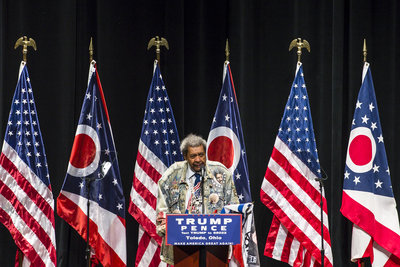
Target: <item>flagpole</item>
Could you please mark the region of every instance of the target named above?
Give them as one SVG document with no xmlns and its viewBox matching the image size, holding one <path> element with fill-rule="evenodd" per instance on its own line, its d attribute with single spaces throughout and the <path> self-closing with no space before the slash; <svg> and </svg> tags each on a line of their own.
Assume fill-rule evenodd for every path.
<svg viewBox="0 0 400 267">
<path fill-rule="evenodd" d="M 224 62 L 229 62 L 230 49 L 229 46 L 228 38 L 226 40 L 226 44 L 225 51 L 226 61 Z"/>
<path fill-rule="evenodd" d="M 89 51 L 89 58 L 90 62 L 89 62 L 90 64 L 93 60 L 93 54 L 94 52 L 92 40 L 93 39 L 92 36 L 90 40 Z"/>
<path fill-rule="evenodd" d="M 363 46 L 363 59 L 364 65 L 367 61 L 367 51 L 366 40 L 364 37 Z M 362 257 L 359 261 L 360 267 L 365 267 L 365 262 L 363 258 Z"/>
<path fill-rule="evenodd" d="M 160 58 L 161 46 L 163 46 L 167 48 L 167 50 L 169 50 L 169 46 L 168 42 L 165 38 L 157 36 L 150 39 L 150 41 L 148 43 L 147 50 L 148 50 L 153 46 L 157 47 L 156 48 L 156 58 L 159 65 L 160 67 Z"/>
<path fill-rule="evenodd" d="M 87 267 L 91 267 L 91 250 L 89 242 L 90 238 L 90 191 L 91 183 L 92 179 L 89 177 L 85 177 L 85 182 L 87 194 L 87 228 L 86 239 L 87 243 L 86 248 L 86 253 Z M 93 59 L 93 47 L 92 38 L 91 36 L 89 47 L 89 59 L 91 63 Z"/>
<path fill-rule="evenodd" d="M 367 51 L 366 40 L 364 37 L 363 48 L 363 61 L 364 63 L 367 62 Z"/>
<path fill-rule="evenodd" d="M 316 178 L 317 181 L 319 181 L 320 187 L 320 197 L 321 195 L 320 204 L 320 209 L 321 215 L 320 213 L 321 219 L 321 267 L 324 267 L 324 258 L 325 254 L 324 245 L 324 239 L 323 222 L 323 180 L 324 178 L 320 177 L 322 178 Z"/>
<path fill-rule="evenodd" d="M 321 177 L 316 177 L 315 180 L 319 182 L 320 196 L 320 208 L 321 230 L 321 251 L 320 249 L 321 255 L 321 267 L 324 267 L 325 256 L 324 241 L 324 233 L 323 212 L 323 181 L 327 179 L 328 178 L 321 166 L 320 168 L 322 172 L 322 173 Z M 299 38 L 295 38 L 297 39 L 292 40 L 289 46 L 289 51 L 293 49 L 295 47 L 297 47 L 298 65 L 301 61 L 302 49 L 306 48 L 309 53 L 310 51 L 310 44 L 306 40 Z"/>
<path fill-rule="evenodd" d="M 15 49 L 20 46 L 22 46 L 23 60 L 26 64 L 27 61 L 27 58 L 28 46 L 32 46 L 35 51 L 37 50 L 36 43 L 32 38 L 27 39 L 29 38 L 26 36 L 22 36 L 24 37 L 20 37 L 16 42 L 14 46 L 14 50 Z M 21 267 L 23 266 L 24 254 L 20 248 L 18 248 L 19 253 L 18 254 L 18 266 Z"/>
</svg>

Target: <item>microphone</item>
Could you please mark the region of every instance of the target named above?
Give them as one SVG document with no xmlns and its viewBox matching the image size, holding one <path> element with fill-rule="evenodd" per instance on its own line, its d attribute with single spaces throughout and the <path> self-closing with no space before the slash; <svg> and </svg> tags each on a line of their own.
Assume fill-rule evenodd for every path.
<svg viewBox="0 0 400 267">
<path fill-rule="evenodd" d="M 201 167 L 200 174 L 202 177 L 203 178 L 204 178 L 205 172 L 205 167 L 203 164 Z"/>
</svg>

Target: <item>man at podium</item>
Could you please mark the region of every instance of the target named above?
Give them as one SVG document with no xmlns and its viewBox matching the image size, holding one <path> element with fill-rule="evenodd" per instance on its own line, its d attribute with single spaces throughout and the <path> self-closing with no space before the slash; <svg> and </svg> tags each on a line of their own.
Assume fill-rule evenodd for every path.
<svg viewBox="0 0 400 267">
<path fill-rule="evenodd" d="M 157 214 L 156 228 L 159 235 L 163 237 L 163 241 L 161 249 L 161 259 L 167 263 L 173 265 L 173 247 L 165 244 L 165 222 L 166 214 L 170 213 L 181 214 L 206 214 L 219 213 L 225 205 L 234 204 L 239 204 L 238 198 L 232 175 L 225 166 L 218 162 L 206 160 L 206 141 L 199 136 L 190 133 L 181 143 L 181 151 L 184 157 L 185 161 L 176 162 L 165 171 L 158 183 Z"/>
</svg>

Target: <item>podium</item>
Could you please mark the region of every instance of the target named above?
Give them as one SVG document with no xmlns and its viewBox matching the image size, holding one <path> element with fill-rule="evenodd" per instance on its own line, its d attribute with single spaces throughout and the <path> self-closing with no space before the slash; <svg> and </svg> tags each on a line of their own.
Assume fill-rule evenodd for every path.
<svg viewBox="0 0 400 267">
<path fill-rule="evenodd" d="M 194 267 L 203 266 L 228 267 L 228 257 L 229 247 L 228 245 L 214 246 L 193 246 L 175 245 L 173 251 L 174 249 L 174 267 Z"/>
<path fill-rule="evenodd" d="M 174 257 L 174 267 L 184 267 L 213 266 L 217 267 L 228 266 L 228 259 L 229 245 L 241 244 L 241 231 L 242 219 L 241 214 L 201 214 L 197 215 L 191 214 L 166 214 L 166 244 L 173 245 Z"/>
</svg>

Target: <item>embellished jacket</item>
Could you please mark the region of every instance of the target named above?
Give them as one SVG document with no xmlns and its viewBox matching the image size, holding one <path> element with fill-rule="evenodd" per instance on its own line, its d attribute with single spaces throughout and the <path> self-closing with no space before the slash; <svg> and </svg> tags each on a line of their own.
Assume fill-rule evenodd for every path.
<svg viewBox="0 0 400 267">
<path fill-rule="evenodd" d="M 161 252 L 161 260 L 169 264 L 173 265 L 173 247 L 165 244 L 165 221 L 161 218 L 165 218 L 165 214 L 172 213 L 179 213 L 184 214 L 186 210 L 186 197 L 189 186 L 186 180 L 186 175 L 189 165 L 186 161 L 181 161 L 175 163 L 168 168 L 162 176 L 158 183 L 158 193 L 156 213 L 157 213 L 157 220 L 156 227 L 158 235 L 163 237 Z M 218 162 L 212 161 L 207 161 L 206 164 L 204 178 L 204 191 L 203 198 L 204 202 L 205 214 L 219 213 L 225 205 L 232 204 L 238 204 L 239 202 L 236 190 L 232 176 L 230 172 L 225 166 Z"/>
</svg>

